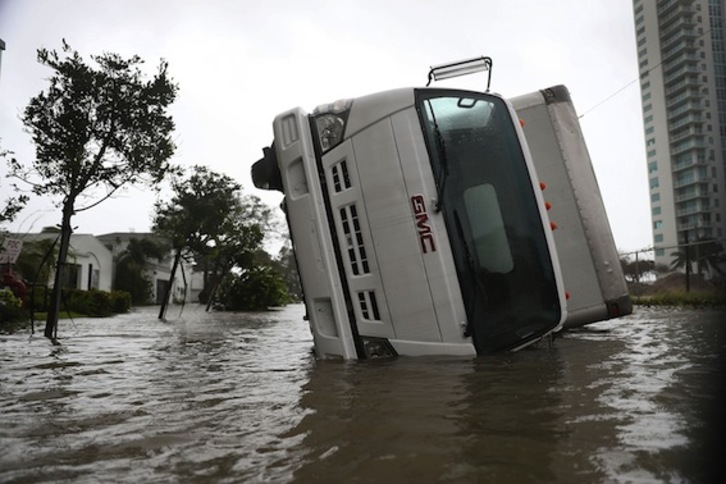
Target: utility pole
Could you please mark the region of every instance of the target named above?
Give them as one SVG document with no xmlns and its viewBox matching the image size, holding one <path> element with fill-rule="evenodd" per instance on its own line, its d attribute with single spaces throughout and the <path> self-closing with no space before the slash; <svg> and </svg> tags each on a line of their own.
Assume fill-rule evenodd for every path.
<svg viewBox="0 0 726 484">
<path fill-rule="evenodd" d="M 690 277 L 691 269 L 690 252 L 690 248 L 688 230 L 685 230 L 685 244 L 686 266 L 686 292 L 690 292 Z"/>
<path fill-rule="evenodd" d="M 1 72 L 2 56 L 2 52 L 5 50 L 6 46 L 5 42 L 1 39 L 0 40 L 0 74 Z"/>
</svg>

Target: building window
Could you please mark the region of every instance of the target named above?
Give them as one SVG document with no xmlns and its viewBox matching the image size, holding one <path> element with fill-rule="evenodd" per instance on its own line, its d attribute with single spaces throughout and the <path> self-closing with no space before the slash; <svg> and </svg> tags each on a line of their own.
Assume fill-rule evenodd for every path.
<svg viewBox="0 0 726 484">
<path fill-rule="evenodd" d="M 651 150 L 647 152 L 647 156 L 648 158 L 653 157 L 656 155 L 656 150 Z"/>
<path fill-rule="evenodd" d="M 661 234 L 658 234 L 654 235 L 654 242 L 657 243 L 662 243 L 663 241 L 663 235 Z"/>
<path fill-rule="evenodd" d="M 658 177 L 654 177 L 649 180 L 650 188 L 653 189 L 659 187 L 659 184 Z"/>
<path fill-rule="evenodd" d="M 660 257 L 664 256 L 665 254 L 664 249 L 663 249 L 657 248 L 659 249 L 655 249 L 655 256 Z"/>
<path fill-rule="evenodd" d="M 657 207 L 653 207 L 652 210 L 652 215 L 660 215 L 661 213 L 661 207 L 659 206 Z"/>
<path fill-rule="evenodd" d="M 648 163 L 648 172 L 651 173 L 657 170 L 657 162 L 655 161 Z"/>
<path fill-rule="evenodd" d="M 651 197 L 651 202 L 656 202 L 660 201 L 660 194 L 658 193 L 652 193 L 650 199 Z"/>
<path fill-rule="evenodd" d="M 653 228 L 657 230 L 657 229 L 661 229 L 663 227 L 663 223 L 661 220 L 657 220 L 653 222 Z"/>
</svg>

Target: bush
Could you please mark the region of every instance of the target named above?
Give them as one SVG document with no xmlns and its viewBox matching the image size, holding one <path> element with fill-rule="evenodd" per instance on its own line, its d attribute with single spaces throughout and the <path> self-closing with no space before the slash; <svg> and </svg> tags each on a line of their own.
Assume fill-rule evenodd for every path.
<svg viewBox="0 0 726 484">
<path fill-rule="evenodd" d="M 93 317 L 107 317 L 114 313 L 127 313 L 131 305 L 131 297 L 129 293 L 125 291 L 117 291 L 109 292 L 96 289 L 91 289 L 87 291 L 76 289 L 63 289 L 60 311 L 68 311 L 82 314 Z M 35 311 L 41 311 L 36 306 Z"/>
<path fill-rule="evenodd" d="M 21 321 L 26 319 L 26 315 L 22 308 L 22 301 L 14 295 L 12 291 L 8 289 L 0 289 L 0 323 L 9 323 Z"/>
<path fill-rule="evenodd" d="M 215 300 L 215 309 L 231 311 L 248 310 L 263 310 L 268 308 L 287 304 L 289 300 L 284 279 L 280 274 L 269 267 L 254 267 L 240 275 L 231 274 L 224 279 L 220 285 Z"/>
<path fill-rule="evenodd" d="M 126 291 L 119 290 L 115 290 L 110 293 L 111 306 L 112 312 L 117 314 L 122 313 L 127 313 L 131 307 L 132 299 L 131 295 Z"/>
</svg>

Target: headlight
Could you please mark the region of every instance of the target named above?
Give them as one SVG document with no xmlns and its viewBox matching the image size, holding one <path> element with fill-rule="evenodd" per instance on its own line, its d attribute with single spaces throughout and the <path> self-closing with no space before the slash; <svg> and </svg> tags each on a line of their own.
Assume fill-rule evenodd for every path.
<svg viewBox="0 0 726 484">
<path fill-rule="evenodd" d="M 319 106 L 314 111 L 312 116 L 315 122 L 316 131 L 319 144 L 323 153 L 327 152 L 342 142 L 345 133 L 345 129 L 349 112 L 352 104 L 352 100 L 340 100 L 333 103 Z"/>
</svg>

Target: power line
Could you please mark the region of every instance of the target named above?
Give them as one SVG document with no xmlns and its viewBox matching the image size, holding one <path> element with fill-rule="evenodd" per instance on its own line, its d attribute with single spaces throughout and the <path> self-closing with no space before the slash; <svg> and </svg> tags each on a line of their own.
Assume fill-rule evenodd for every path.
<svg viewBox="0 0 726 484">
<path fill-rule="evenodd" d="M 661 60 L 662 61 L 653 66 L 640 75 L 623 86 L 605 98 L 601 101 L 578 116 L 578 120 L 582 118 L 587 114 L 591 112 L 607 102 L 635 83 L 646 74 L 648 74 L 659 67 L 662 66 L 665 61 Z M 699 40 L 712 31 L 714 29 L 709 28 L 697 37 L 696 36 L 696 40 Z M 725 18 L 722 23 L 726 22 Z"/>
</svg>

